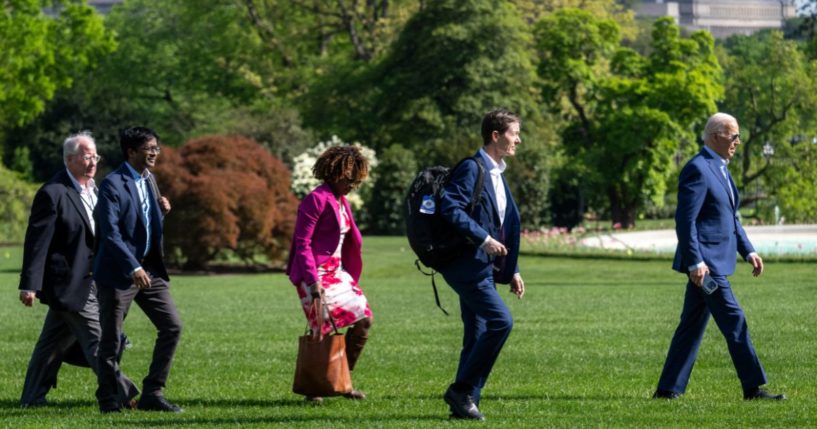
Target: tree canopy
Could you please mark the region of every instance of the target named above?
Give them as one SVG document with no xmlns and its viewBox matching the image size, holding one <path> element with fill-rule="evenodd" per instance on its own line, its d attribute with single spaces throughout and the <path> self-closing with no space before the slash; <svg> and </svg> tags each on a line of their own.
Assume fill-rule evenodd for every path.
<svg viewBox="0 0 817 429">
<path fill-rule="evenodd" d="M 44 110 L 46 102 L 52 99 L 58 89 L 70 87 L 75 77 L 89 68 L 93 68 L 102 56 L 111 52 L 115 46 L 113 34 L 104 27 L 102 19 L 95 13 L 94 9 L 81 3 L 69 2 L 54 2 L 55 17 L 46 16 L 41 8 L 52 3 L 35 0 L 2 0 L 0 11 L 0 57 L 0 127 L 17 126 L 31 120 Z"/>
<path fill-rule="evenodd" d="M 779 202 L 791 221 L 809 219 L 808 208 L 813 207 L 811 191 L 817 183 L 812 180 L 816 168 L 811 161 L 817 148 L 817 141 L 812 144 L 813 137 L 817 137 L 817 77 L 817 60 L 809 61 L 798 42 L 784 39 L 780 31 L 769 31 L 750 36 L 735 36 L 726 41 L 721 57 L 728 78 L 725 83 L 726 93 L 721 108 L 739 119 L 742 130 L 741 147 L 730 167 L 739 187 L 745 190 L 742 204 L 758 206 L 765 203 L 766 215 L 758 214 L 768 219 L 770 207 Z M 768 201 L 771 194 L 778 194 L 779 201 Z M 760 181 L 765 192 L 759 193 Z"/>
<path fill-rule="evenodd" d="M 549 108 L 566 118 L 567 123 L 562 132 L 562 145 L 569 177 L 583 178 L 579 191 L 588 193 L 588 199 L 598 207 L 608 209 L 612 222 L 628 228 L 634 224 L 639 210 L 650 200 L 660 205 L 667 190 L 667 182 L 673 169 L 673 157 L 679 151 L 681 143 L 694 141 L 694 128 L 716 110 L 715 101 L 721 97 L 723 89 L 720 84 L 721 69 L 714 54 L 714 42 L 710 33 L 696 32 L 687 38 L 681 37 L 679 27 L 669 18 L 658 19 L 653 26 L 650 54 L 644 55 L 622 45 L 619 26 L 610 19 L 597 18 L 584 10 L 562 9 L 540 21 L 536 34 L 536 46 L 540 57 L 539 72 L 543 97 Z"/>
</svg>

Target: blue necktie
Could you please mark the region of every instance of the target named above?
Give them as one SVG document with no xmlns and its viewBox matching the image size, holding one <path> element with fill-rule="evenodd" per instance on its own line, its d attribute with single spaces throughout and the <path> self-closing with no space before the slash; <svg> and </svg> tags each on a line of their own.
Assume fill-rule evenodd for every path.
<svg viewBox="0 0 817 429">
<path fill-rule="evenodd" d="M 145 257 L 150 249 L 151 234 L 150 233 L 150 196 L 146 184 L 147 178 L 142 178 L 137 182 L 142 194 L 141 206 L 145 224 L 147 237 L 146 240 Z"/>
<path fill-rule="evenodd" d="M 721 165 L 721 171 L 725 180 L 726 180 L 727 187 L 729 191 L 730 201 L 734 207 L 735 201 L 731 183 L 730 175 L 727 168 L 726 169 L 726 165 Z"/>
</svg>

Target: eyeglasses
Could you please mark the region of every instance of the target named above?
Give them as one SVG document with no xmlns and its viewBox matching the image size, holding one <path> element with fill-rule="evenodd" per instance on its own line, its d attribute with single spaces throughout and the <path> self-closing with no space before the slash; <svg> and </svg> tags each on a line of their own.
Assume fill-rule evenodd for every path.
<svg viewBox="0 0 817 429">
<path fill-rule="evenodd" d="M 730 142 L 733 142 L 740 139 L 740 134 L 736 133 L 737 134 L 732 134 L 728 136 Z"/>
<path fill-rule="evenodd" d="M 158 154 L 162 151 L 161 150 L 160 146 L 156 146 L 143 147 L 139 149 L 152 154 Z"/>
<path fill-rule="evenodd" d="M 97 155 L 92 156 L 88 155 L 84 155 L 86 156 L 82 156 L 81 159 L 86 162 L 92 161 L 96 163 L 98 163 L 102 158 L 101 156 Z"/>
</svg>

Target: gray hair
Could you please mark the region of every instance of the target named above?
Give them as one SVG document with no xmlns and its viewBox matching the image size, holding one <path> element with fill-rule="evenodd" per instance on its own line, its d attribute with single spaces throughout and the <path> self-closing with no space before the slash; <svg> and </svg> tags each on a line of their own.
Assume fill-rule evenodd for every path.
<svg viewBox="0 0 817 429">
<path fill-rule="evenodd" d="M 704 133 L 704 141 L 708 141 L 710 135 L 720 133 L 726 128 L 727 124 L 733 123 L 737 123 L 736 118 L 726 113 L 719 112 L 710 116 L 705 126 Z"/>
<path fill-rule="evenodd" d="M 64 163 L 68 164 L 67 163 L 69 156 L 76 154 L 79 150 L 79 146 L 82 140 L 87 140 L 95 146 L 95 141 L 90 131 L 84 130 L 77 133 L 69 135 L 65 140 L 63 144 L 63 155 Z"/>
</svg>

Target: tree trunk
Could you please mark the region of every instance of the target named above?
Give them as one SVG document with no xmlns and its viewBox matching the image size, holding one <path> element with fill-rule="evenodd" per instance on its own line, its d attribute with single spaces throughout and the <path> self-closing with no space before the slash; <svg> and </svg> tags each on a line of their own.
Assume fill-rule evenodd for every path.
<svg viewBox="0 0 817 429">
<path fill-rule="evenodd" d="M 612 188 L 608 191 L 610 206 L 612 223 L 615 227 L 617 225 L 622 229 L 629 229 L 634 227 L 637 213 L 637 206 L 635 203 L 620 195 L 618 190 Z"/>
</svg>

